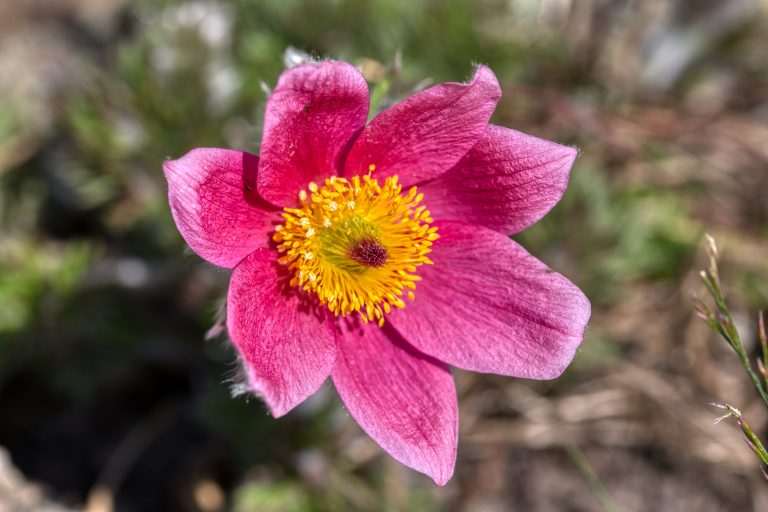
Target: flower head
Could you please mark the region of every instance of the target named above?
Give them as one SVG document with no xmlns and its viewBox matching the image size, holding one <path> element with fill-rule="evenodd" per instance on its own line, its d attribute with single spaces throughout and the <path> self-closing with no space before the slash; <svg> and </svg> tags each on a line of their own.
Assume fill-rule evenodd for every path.
<svg viewBox="0 0 768 512">
<path fill-rule="evenodd" d="M 329 375 L 351 415 L 377 443 L 399 461 L 432 477 L 441 486 L 452 476 L 456 456 L 458 423 L 456 392 L 448 365 L 468 370 L 537 379 L 555 378 L 567 367 L 582 340 L 591 307 L 585 296 L 569 280 L 551 271 L 508 237 L 541 219 L 563 195 L 576 150 L 488 123 L 501 93 L 493 72 L 481 65 L 469 83 L 445 83 L 427 89 L 382 112 L 367 124 L 368 88 L 359 70 L 342 61 L 302 64 L 284 71 L 267 103 L 260 157 L 241 151 L 200 148 L 165 164 L 172 214 L 183 237 L 198 255 L 216 265 L 233 269 L 227 300 L 227 330 L 241 357 L 250 389 L 263 397 L 274 416 L 281 417 L 316 391 Z"/>
<path fill-rule="evenodd" d="M 311 181 L 308 191 L 299 191 L 300 207 L 284 209 L 285 223 L 276 227 L 273 239 L 283 255 L 278 261 L 294 274 L 290 284 L 316 294 L 321 304 L 336 316 L 344 316 L 356 311 L 365 322 L 374 320 L 383 327 L 385 313 L 389 313 L 392 307 L 404 308 L 403 291 L 412 300 L 416 281 L 421 278 L 415 273 L 419 265 L 432 263 L 427 256 L 437 235 L 437 228 L 430 226 L 432 220 L 424 206 L 418 206 L 423 196 L 413 187 L 404 195 L 396 176 L 385 178 L 383 185 L 369 175 L 353 176 L 349 180 L 333 176 L 327 179 L 321 188 Z"/>
</svg>

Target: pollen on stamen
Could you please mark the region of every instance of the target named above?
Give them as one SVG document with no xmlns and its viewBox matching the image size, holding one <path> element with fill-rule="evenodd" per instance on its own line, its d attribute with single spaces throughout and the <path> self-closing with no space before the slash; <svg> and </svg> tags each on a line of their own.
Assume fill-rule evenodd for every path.
<svg viewBox="0 0 768 512">
<path fill-rule="evenodd" d="M 415 273 L 420 265 L 432 263 L 428 256 L 433 242 L 438 236 L 428 210 L 419 205 L 423 196 L 413 187 L 404 192 L 395 175 L 380 183 L 369 175 L 349 178 L 330 178 L 322 184 L 308 183 L 308 192 L 298 194 L 302 204 L 296 208 L 286 208 L 283 213 L 284 223 L 276 228 L 273 238 L 281 255 L 278 261 L 295 274 L 290 283 L 312 293 L 335 315 L 342 316 L 357 313 L 364 322 L 374 321 L 381 326 L 385 316 L 394 308 L 403 308 L 406 304 L 403 299 L 414 299 L 414 290 L 420 277 Z M 375 164 L 370 164 L 369 171 L 375 170 Z"/>
</svg>

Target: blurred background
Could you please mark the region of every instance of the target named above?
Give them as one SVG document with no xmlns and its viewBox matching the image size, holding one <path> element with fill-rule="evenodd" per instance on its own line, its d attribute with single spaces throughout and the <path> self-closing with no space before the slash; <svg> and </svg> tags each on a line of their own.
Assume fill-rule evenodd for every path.
<svg viewBox="0 0 768 512">
<path fill-rule="evenodd" d="M 755 459 L 732 422 L 712 423 L 719 412 L 706 404 L 724 400 L 740 408 L 760 436 L 767 434 L 768 418 L 735 356 L 691 311 L 691 292 L 703 291 L 697 273 L 706 263 L 701 239 L 707 231 L 720 243 L 724 285 L 748 349 L 756 354 L 755 313 L 768 304 L 768 7 L 766 0 L 506 0 L 244 0 L 240 1 L 4 0 L 0 9 L 0 511 L 322 511 L 326 510 L 575 511 L 768 511 L 768 492 Z M 493 122 L 581 148 L 565 198 L 546 219 L 516 238 L 534 254 L 579 285 L 591 299 L 594 312 L 585 343 L 565 376 L 548 383 L 456 372 L 462 416 L 458 463 L 454 479 L 443 489 L 390 459 L 356 427 L 329 384 L 290 415 L 275 421 L 257 399 L 230 396 L 235 354 L 215 326 L 229 276 L 188 251 L 171 220 L 161 164 L 197 146 L 223 146 L 258 152 L 265 96 L 284 67 L 283 54 L 287 47 L 359 64 L 387 105 L 430 83 L 465 80 L 479 61 L 495 70 L 504 92 Z"/>
</svg>

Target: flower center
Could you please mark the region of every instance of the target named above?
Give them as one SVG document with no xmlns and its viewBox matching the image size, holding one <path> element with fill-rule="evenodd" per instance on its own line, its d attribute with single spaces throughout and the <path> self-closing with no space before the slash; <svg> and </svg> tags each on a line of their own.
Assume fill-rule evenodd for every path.
<svg viewBox="0 0 768 512">
<path fill-rule="evenodd" d="M 388 250 L 376 239 L 372 237 L 370 238 L 363 238 L 353 243 L 348 256 L 362 265 L 371 268 L 380 268 L 385 265 L 388 257 Z"/>
<path fill-rule="evenodd" d="M 438 238 L 437 228 L 433 226 L 429 211 L 419 204 L 424 196 L 413 187 L 404 194 L 396 176 L 386 178 L 382 186 L 371 176 L 356 176 L 349 179 L 334 177 L 327 179 L 321 187 L 314 183 L 299 193 L 300 204 L 299 208 L 285 208 L 283 215 L 285 222 L 276 228 L 273 238 L 281 255 L 279 262 L 294 272 L 290 284 L 315 293 L 322 304 L 339 317 L 357 311 L 365 322 L 376 320 L 379 325 L 383 325 L 385 313 L 389 313 L 392 306 L 404 308 L 403 294 L 413 301 L 415 284 L 421 278 L 414 273 L 419 265 L 433 263 L 427 256 L 431 249 L 432 242 Z"/>
</svg>

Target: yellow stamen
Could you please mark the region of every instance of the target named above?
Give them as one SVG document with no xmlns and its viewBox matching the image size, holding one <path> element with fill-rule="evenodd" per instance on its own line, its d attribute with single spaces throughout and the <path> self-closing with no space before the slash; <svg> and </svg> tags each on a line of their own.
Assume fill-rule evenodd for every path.
<svg viewBox="0 0 768 512">
<path fill-rule="evenodd" d="M 432 242 L 438 238 L 437 228 L 429 225 L 433 222 L 429 211 L 419 204 L 424 196 L 413 187 L 404 194 L 396 176 L 387 178 L 381 186 L 375 178 L 367 176 L 349 178 L 328 178 L 321 186 L 311 183 L 299 193 L 300 207 L 286 208 L 283 214 L 285 224 L 276 228 L 273 238 L 282 254 L 279 261 L 294 273 L 290 284 L 315 293 L 321 302 L 338 317 L 357 312 L 365 322 L 374 320 L 383 326 L 385 312 L 389 313 L 392 307 L 405 308 L 404 296 L 413 301 L 415 284 L 421 278 L 414 273 L 419 265 L 432 263 L 427 256 L 431 249 Z"/>
</svg>

